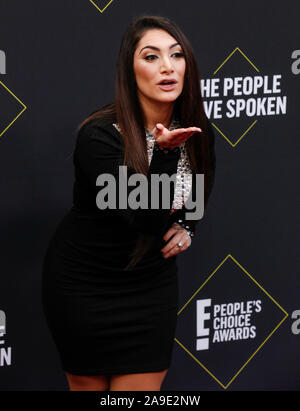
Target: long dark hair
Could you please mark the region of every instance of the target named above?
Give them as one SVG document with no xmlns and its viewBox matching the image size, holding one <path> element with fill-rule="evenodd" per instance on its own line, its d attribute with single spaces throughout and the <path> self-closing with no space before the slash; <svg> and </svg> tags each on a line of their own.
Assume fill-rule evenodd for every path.
<svg viewBox="0 0 300 411">
<path fill-rule="evenodd" d="M 175 102 L 172 118 L 176 117 L 179 121 L 181 127 L 195 126 L 202 129 L 202 133 L 197 133 L 191 136 L 185 143 L 193 172 L 204 174 L 204 202 L 205 208 L 207 203 L 211 178 L 210 149 L 210 143 L 207 120 L 204 110 L 200 87 L 200 75 L 196 59 L 189 41 L 175 23 L 165 17 L 144 15 L 136 18 L 130 25 L 123 36 L 121 44 L 116 68 L 115 91 L 115 98 L 113 102 L 92 113 L 79 125 L 78 130 L 86 123 L 97 118 L 103 118 L 116 119 L 121 131 L 124 144 L 124 160 L 123 164 L 139 173 L 147 174 L 149 167 L 145 134 L 146 121 L 138 99 L 137 86 L 133 66 L 133 58 L 138 42 L 149 29 L 161 29 L 167 32 L 181 45 L 186 62 L 184 83 L 182 92 Z M 126 269 L 134 267 L 153 243 L 153 236 L 145 234 L 139 234 L 136 246 L 131 256 L 132 258 Z"/>
</svg>

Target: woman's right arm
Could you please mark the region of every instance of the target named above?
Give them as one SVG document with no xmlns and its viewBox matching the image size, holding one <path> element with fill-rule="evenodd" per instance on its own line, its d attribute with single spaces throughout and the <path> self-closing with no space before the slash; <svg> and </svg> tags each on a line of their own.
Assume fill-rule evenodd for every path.
<svg viewBox="0 0 300 411">
<path fill-rule="evenodd" d="M 148 209 L 132 209 L 128 207 L 124 209 L 119 208 L 119 166 L 123 165 L 123 159 L 124 153 L 121 142 L 117 137 L 115 133 L 111 132 L 107 127 L 101 127 L 97 125 L 91 125 L 87 124 L 81 128 L 78 134 L 74 156 L 75 162 L 84 174 L 87 182 L 95 194 L 95 204 L 96 202 L 96 197 L 101 188 L 96 186 L 96 182 L 97 178 L 100 174 L 107 173 L 113 176 L 116 182 L 116 209 L 110 210 L 98 210 L 103 213 L 107 212 L 111 215 L 117 216 L 127 223 L 128 228 L 140 232 L 159 236 L 163 236 L 165 232 L 170 213 L 171 205 L 171 200 L 168 209 L 151 209 L 151 198 L 150 179 L 152 174 L 160 174 L 165 173 L 169 176 L 177 173 L 177 165 L 180 155 L 180 150 L 172 150 L 166 153 L 158 147 L 156 142 L 147 176 L 148 182 Z M 128 186 L 127 181 L 124 181 L 127 185 L 127 198 L 132 190 L 136 188 L 135 186 Z M 172 182 L 170 185 L 170 198 L 174 198 L 174 186 Z M 132 173 L 127 167 L 127 180 Z M 157 190 L 155 195 L 158 196 Z M 159 194 L 161 196 L 161 188 Z"/>
</svg>

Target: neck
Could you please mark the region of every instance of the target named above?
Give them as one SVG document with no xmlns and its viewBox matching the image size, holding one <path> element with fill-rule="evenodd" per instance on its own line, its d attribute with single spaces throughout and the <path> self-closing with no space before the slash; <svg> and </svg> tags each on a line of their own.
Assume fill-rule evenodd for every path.
<svg viewBox="0 0 300 411">
<path fill-rule="evenodd" d="M 174 106 L 174 102 L 157 102 L 146 100 L 140 96 L 140 103 L 142 107 L 144 114 L 146 123 L 145 127 L 150 130 L 153 130 L 157 123 L 160 123 L 164 125 L 164 127 L 168 128 L 170 127 L 171 119 L 173 112 Z"/>
</svg>

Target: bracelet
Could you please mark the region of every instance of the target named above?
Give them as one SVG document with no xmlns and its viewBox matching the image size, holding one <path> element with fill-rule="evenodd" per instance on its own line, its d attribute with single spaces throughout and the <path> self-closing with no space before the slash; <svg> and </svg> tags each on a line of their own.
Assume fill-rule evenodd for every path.
<svg viewBox="0 0 300 411">
<path fill-rule="evenodd" d="M 182 226 L 188 233 L 191 238 L 191 241 L 193 236 L 194 238 L 194 233 L 190 228 L 189 226 L 182 222 L 184 221 L 180 219 L 177 221 L 176 222 L 176 223 Z"/>
<path fill-rule="evenodd" d="M 166 154 L 171 153 L 169 152 L 176 153 L 180 153 L 180 148 L 179 146 L 172 148 L 160 148 L 157 142 L 155 142 L 153 149 L 153 151 L 160 151 L 165 153 Z"/>
</svg>

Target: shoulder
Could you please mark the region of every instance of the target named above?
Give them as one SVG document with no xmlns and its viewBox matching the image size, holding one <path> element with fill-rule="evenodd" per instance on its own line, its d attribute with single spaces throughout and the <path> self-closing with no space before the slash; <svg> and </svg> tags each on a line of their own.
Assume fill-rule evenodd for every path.
<svg viewBox="0 0 300 411">
<path fill-rule="evenodd" d="M 121 135 L 118 131 L 113 124 L 115 122 L 111 119 L 103 118 L 97 118 L 91 120 L 83 125 L 78 131 L 76 141 L 77 145 L 85 145 L 94 142 L 102 143 L 110 145 L 118 149 L 121 149 L 123 145 L 123 140 Z"/>
</svg>

